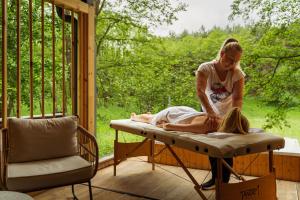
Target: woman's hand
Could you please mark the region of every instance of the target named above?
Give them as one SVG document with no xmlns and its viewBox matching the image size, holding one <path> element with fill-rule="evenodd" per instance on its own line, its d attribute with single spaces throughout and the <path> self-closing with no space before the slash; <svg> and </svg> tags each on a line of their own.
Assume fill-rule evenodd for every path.
<svg viewBox="0 0 300 200">
<path fill-rule="evenodd" d="M 167 122 L 163 120 L 159 121 L 156 123 L 156 125 L 157 127 L 162 128 L 163 128 L 164 124 L 168 123 Z"/>
<path fill-rule="evenodd" d="M 221 117 L 214 113 L 208 113 L 207 116 L 207 118 L 205 122 L 210 130 L 212 129 L 216 129 L 218 127 L 219 123 L 219 122 L 221 119 Z"/>
<path fill-rule="evenodd" d="M 172 130 L 170 128 L 170 124 L 168 123 L 164 123 L 162 128 L 164 128 L 162 129 L 169 131 L 167 130 Z"/>
</svg>

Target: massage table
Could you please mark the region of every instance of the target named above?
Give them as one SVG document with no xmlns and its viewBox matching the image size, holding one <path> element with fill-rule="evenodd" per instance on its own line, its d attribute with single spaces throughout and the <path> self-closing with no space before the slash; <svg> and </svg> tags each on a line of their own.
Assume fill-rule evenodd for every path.
<svg viewBox="0 0 300 200">
<path fill-rule="evenodd" d="M 207 199 L 201 190 L 201 187 L 171 147 L 174 146 L 182 148 L 209 156 L 217 158 L 216 196 L 216 200 L 243 199 L 258 199 L 262 200 L 267 199 L 269 200 L 276 199 L 276 191 L 275 170 L 273 166 L 273 150 L 284 148 L 284 139 L 264 132 L 260 129 L 250 129 L 249 134 L 245 135 L 217 132 L 206 134 L 196 134 L 188 132 L 170 131 L 166 131 L 153 125 L 140 122 L 131 121 L 130 119 L 122 119 L 120 120 L 112 120 L 109 126 L 115 130 L 114 153 L 114 175 L 116 175 L 116 166 L 123 160 L 129 157 L 140 156 L 147 156 L 152 163 L 152 168 L 154 171 L 154 149 L 155 141 L 162 142 L 171 153 L 192 181 L 196 190 L 203 200 Z M 228 158 L 262 152 L 269 152 L 269 175 L 255 179 L 247 181 L 241 176 L 236 173 L 223 159 Z M 118 135 L 119 131 L 130 133 L 145 137 L 142 142 L 128 143 L 122 143 L 118 141 Z M 239 183 L 222 183 L 222 164 L 230 170 L 235 176 L 242 181 Z"/>
</svg>

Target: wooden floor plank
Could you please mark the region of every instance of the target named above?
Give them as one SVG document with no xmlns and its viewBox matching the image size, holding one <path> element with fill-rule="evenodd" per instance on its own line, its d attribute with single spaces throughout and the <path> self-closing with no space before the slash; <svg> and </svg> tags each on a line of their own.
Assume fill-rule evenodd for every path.
<svg viewBox="0 0 300 200">
<path fill-rule="evenodd" d="M 297 185 L 296 189 L 297 187 L 297 193 L 298 199 L 296 200 L 300 200 L 300 183 L 295 184 Z"/>
<path fill-rule="evenodd" d="M 277 183 L 277 196 L 279 200 L 296 200 L 298 199 L 297 190 L 297 183 L 295 182 L 288 181 L 284 181 L 278 180 Z"/>
<path fill-rule="evenodd" d="M 138 158 L 131 158 L 121 163 L 117 167 L 117 176 L 113 176 L 113 167 L 108 167 L 98 171 L 96 177 L 92 180 L 93 192 L 93 196 L 95 200 L 145 200 L 149 199 L 178 200 L 187 200 L 200 199 L 191 182 L 188 177 L 181 168 L 177 167 L 158 164 L 156 166 L 156 170 L 153 171 L 150 163 L 144 162 L 148 159 L 145 157 L 140 157 Z M 285 181 L 277 181 L 277 192 L 278 200 L 299 200 L 300 187 L 300 183 Z M 67 200 L 72 199 L 71 186 L 37 192 L 30 194 L 37 200 Z M 88 187 L 85 185 L 76 185 L 76 195 L 81 200 L 85 200 L 89 199 Z M 208 181 L 211 176 L 208 171 L 189 169 L 199 183 L 203 183 L 202 179 L 206 177 Z M 211 200 L 215 198 L 214 190 L 210 191 L 205 191 L 204 194 Z M 237 182 L 232 177 L 231 182 Z M 110 189 L 115 191 L 108 191 L 103 189 Z M 246 177 L 246 179 L 250 179 L 253 177 Z M 132 194 L 139 195 L 141 196 L 135 196 Z"/>
</svg>

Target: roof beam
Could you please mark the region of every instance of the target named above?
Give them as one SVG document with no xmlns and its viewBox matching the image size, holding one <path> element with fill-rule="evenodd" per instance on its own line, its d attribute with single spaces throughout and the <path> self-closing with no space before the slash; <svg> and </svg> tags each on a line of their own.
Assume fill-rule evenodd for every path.
<svg viewBox="0 0 300 200">
<path fill-rule="evenodd" d="M 80 12 L 88 14 L 89 10 L 89 4 L 85 3 L 80 0 L 49 0 L 45 0 L 50 3 L 54 2 L 55 5 L 62 7 L 66 9 L 75 11 L 76 12 Z"/>
</svg>

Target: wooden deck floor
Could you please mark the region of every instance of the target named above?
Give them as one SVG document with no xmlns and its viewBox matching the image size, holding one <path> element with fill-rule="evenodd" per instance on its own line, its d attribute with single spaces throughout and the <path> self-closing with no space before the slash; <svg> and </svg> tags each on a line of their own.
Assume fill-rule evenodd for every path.
<svg viewBox="0 0 300 200">
<path fill-rule="evenodd" d="M 140 200 L 145 199 L 188 200 L 201 199 L 193 188 L 193 185 L 181 168 L 163 165 L 156 165 L 155 171 L 151 171 L 151 164 L 147 163 L 145 157 L 141 157 L 137 158 L 132 158 L 118 165 L 117 170 L 117 176 L 113 177 L 113 167 L 110 167 L 100 170 L 92 181 L 94 199 L 109 200 Z M 277 183 L 277 196 L 279 200 L 300 200 L 300 183 L 279 180 Z M 47 200 L 72 199 L 71 186 L 67 187 L 63 187 L 31 194 L 36 200 Z M 82 200 L 88 199 L 88 187 L 84 185 L 76 185 L 76 193 L 79 199 Z M 208 171 L 189 169 L 199 182 L 205 177 L 209 178 Z M 205 193 L 210 199 L 214 199 L 214 190 Z"/>
</svg>

